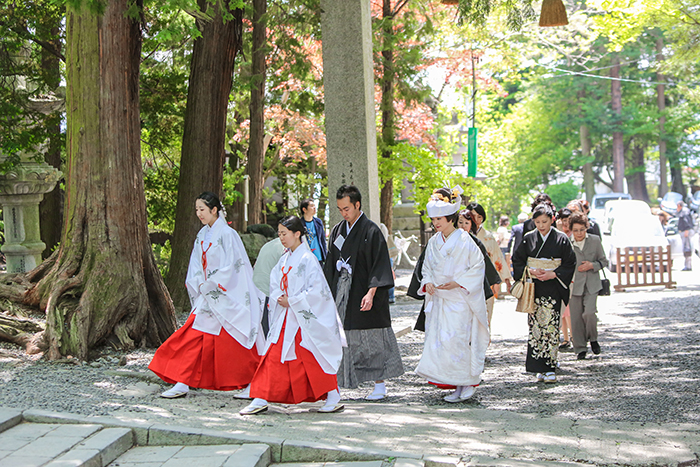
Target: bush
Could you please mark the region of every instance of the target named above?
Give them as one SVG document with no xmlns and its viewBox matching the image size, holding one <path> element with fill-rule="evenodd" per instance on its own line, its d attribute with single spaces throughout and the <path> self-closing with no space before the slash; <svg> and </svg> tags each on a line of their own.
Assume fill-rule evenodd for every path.
<svg viewBox="0 0 700 467">
<path fill-rule="evenodd" d="M 566 206 L 570 201 L 578 198 L 580 191 L 579 187 L 571 181 L 555 185 L 550 185 L 544 192 L 549 195 L 557 209 L 560 209 Z"/>
</svg>

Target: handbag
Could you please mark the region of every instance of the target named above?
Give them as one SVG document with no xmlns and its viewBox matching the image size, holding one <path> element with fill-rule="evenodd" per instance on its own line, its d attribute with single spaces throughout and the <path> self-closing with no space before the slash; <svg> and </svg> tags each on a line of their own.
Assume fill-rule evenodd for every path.
<svg viewBox="0 0 700 467">
<path fill-rule="evenodd" d="M 514 283 L 511 287 L 511 295 L 518 299 L 522 296 L 523 290 L 523 285 L 522 281 L 519 280 Z"/>
<path fill-rule="evenodd" d="M 522 292 L 518 298 L 518 302 L 516 307 L 516 311 L 531 314 L 535 312 L 535 285 L 530 275 L 529 268 L 527 265 L 523 277 L 519 282 L 522 288 Z"/>
<path fill-rule="evenodd" d="M 611 295 L 610 285 L 610 281 L 606 276 L 604 269 L 601 269 L 605 278 L 601 280 L 601 285 L 602 287 L 598 294 L 600 296 L 607 296 Z"/>
</svg>

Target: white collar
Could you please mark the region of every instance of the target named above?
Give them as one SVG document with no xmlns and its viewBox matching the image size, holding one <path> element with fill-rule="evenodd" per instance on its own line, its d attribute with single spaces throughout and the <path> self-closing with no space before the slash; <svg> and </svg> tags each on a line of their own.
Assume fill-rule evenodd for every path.
<svg viewBox="0 0 700 467">
<path fill-rule="evenodd" d="M 553 229 L 551 226 L 549 232 L 545 235 L 544 236 L 539 232 L 541 231 L 537 230 L 538 234 L 543 241 L 543 243 L 546 242 L 547 239 L 551 233 L 552 233 Z"/>
<path fill-rule="evenodd" d="M 586 232 L 584 239 L 581 241 L 580 242 L 575 240 L 574 239 L 573 234 L 572 237 L 571 237 L 573 245 L 577 247 L 582 250 L 588 237 L 588 233 Z"/>
<path fill-rule="evenodd" d="M 357 224 L 360 219 L 364 214 L 362 210 L 360 213 L 360 214 L 352 225 L 347 221 L 346 220 L 347 232 L 348 237 L 353 227 Z"/>
<path fill-rule="evenodd" d="M 225 221 L 220 217 L 219 216 L 212 226 L 209 226 L 208 224 L 204 226 L 204 236 L 203 241 L 206 242 L 211 242 L 211 238 L 215 230 L 217 230 L 220 225 L 226 225 Z"/>
</svg>

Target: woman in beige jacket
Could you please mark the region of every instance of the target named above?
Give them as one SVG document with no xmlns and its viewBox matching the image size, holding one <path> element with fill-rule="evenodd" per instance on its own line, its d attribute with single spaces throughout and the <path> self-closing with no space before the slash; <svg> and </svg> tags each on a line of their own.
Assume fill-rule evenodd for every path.
<svg viewBox="0 0 700 467">
<path fill-rule="evenodd" d="M 589 225 L 586 215 L 582 213 L 576 212 L 569 217 L 569 223 L 572 235 L 572 241 L 577 260 L 577 264 L 571 289 L 570 307 L 571 323 L 574 351 L 579 360 L 585 359 L 587 351 L 587 345 L 589 341 L 594 354 L 599 354 L 601 350 L 598 342 L 597 319 L 597 296 L 602 287 L 599 275 L 600 270 L 608 265 L 600 237 L 586 233 Z"/>
</svg>

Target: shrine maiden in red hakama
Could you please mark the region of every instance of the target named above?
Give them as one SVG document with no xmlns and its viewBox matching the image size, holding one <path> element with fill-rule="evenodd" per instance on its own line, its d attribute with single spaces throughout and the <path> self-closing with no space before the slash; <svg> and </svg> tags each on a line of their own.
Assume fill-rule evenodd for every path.
<svg viewBox="0 0 700 467">
<path fill-rule="evenodd" d="M 237 232 L 229 227 L 222 215 L 217 215 L 215 219 L 205 225 L 198 233 L 191 256 L 186 281 L 186 285 L 192 306 L 192 311 L 185 324 L 168 339 L 157 351 L 149 368 L 167 383 L 179 383 L 173 394 L 163 393 L 163 397 L 180 397 L 187 393 L 188 386 L 225 391 L 243 388 L 250 383 L 260 361 L 259 351 L 264 348 L 264 338 L 261 328 L 262 305 L 264 298 L 253 282 L 251 265 L 242 242 Z M 203 199 L 198 199 L 198 208 Z"/>
</svg>

